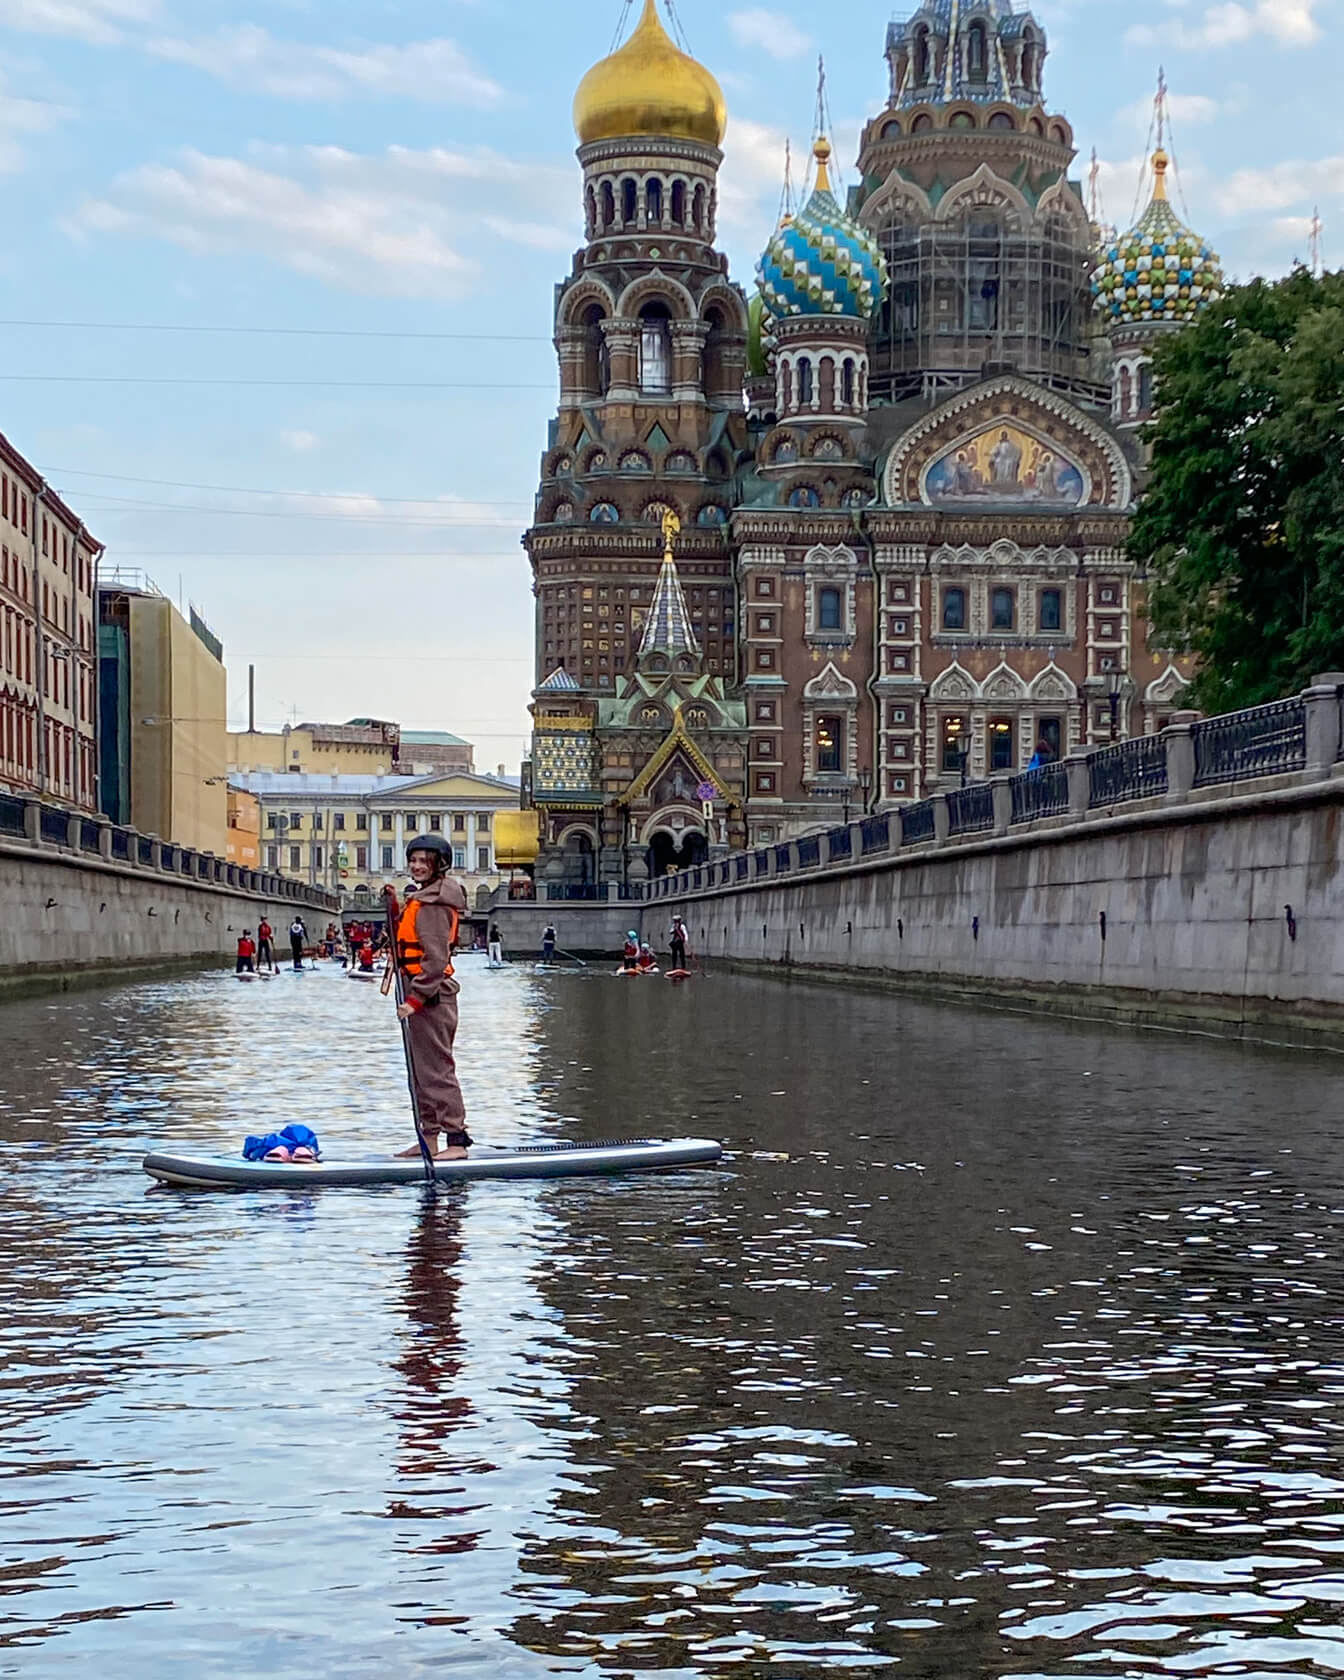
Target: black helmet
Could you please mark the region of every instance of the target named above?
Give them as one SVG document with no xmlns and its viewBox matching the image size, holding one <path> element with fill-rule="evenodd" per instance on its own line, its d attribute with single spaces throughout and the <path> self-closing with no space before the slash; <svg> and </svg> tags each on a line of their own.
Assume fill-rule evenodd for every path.
<svg viewBox="0 0 1344 1680">
<path fill-rule="evenodd" d="M 446 870 L 452 862 L 452 847 L 441 835 L 435 834 L 413 836 L 406 844 L 406 852 L 408 860 L 415 851 L 424 851 L 434 854 L 438 857 L 440 871 Z"/>
</svg>

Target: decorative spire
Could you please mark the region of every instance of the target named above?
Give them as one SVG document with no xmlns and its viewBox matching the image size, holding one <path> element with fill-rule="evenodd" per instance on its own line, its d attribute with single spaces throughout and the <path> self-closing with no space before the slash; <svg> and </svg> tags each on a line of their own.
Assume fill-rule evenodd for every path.
<svg viewBox="0 0 1344 1680">
<path fill-rule="evenodd" d="M 832 153 L 832 147 L 827 137 L 823 134 L 818 136 L 813 147 L 813 156 L 817 164 L 815 184 L 815 191 L 829 193 L 831 189 L 828 170 L 828 163 Z"/>
<path fill-rule="evenodd" d="M 688 654 L 698 661 L 701 657 L 701 650 L 691 625 L 673 554 L 673 539 L 680 529 L 680 519 L 669 509 L 663 516 L 664 556 L 639 649 L 640 660 L 651 654 L 663 654 L 670 658 Z"/>
</svg>

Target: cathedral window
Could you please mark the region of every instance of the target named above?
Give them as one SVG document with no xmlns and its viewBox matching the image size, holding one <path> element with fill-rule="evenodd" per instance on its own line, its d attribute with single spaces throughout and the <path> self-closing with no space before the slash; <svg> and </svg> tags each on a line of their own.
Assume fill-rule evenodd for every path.
<svg viewBox="0 0 1344 1680">
<path fill-rule="evenodd" d="M 700 184 L 694 189 L 692 220 L 694 232 L 703 237 L 708 237 L 709 232 L 706 222 L 706 194 L 704 186 Z"/>
<path fill-rule="evenodd" d="M 990 770 L 994 772 L 1012 770 L 1015 766 L 1014 738 L 1015 734 L 1013 722 L 1010 718 L 996 717 L 989 720 Z"/>
<path fill-rule="evenodd" d="M 586 392 L 605 395 L 609 383 L 609 354 L 602 326 L 604 315 L 600 305 L 595 303 L 588 306 L 582 317 L 584 338 L 583 385 Z"/>
<path fill-rule="evenodd" d="M 997 111 L 990 116 L 986 126 L 991 130 L 1012 130 L 1014 126 L 1013 119 L 1009 113 L 1002 111 Z"/>
<path fill-rule="evenodd" d="M 844 719 L 837 715 L 824 715 L 817 718 L 815 726 L 815 768 L 818 773 L 838 773 L 843 769 Z"/>
<path fill-rule="evenodd" d="M 1146 418 L 1151 414 L 1153 406 L 1153 380 L 1151 365 L 1143 362 L 1138 369 L 1138 410 L 1140 418 Z"/>
<path fill-rule="evenodd" d="M 969 27 L 967 38 L 967 75 L 972 81 L 983 82 L 987 80 L 988 72 L 988 60 L 987 37 L 984 23 L 976 19 Z"/>
<path fill-rule="evenodd" d="M 855 400 L 855 364 L 851 358 L 846 358 L 843 364 L 841 379 L 841 401 L 844 406 L 853 408 Z"/>
<path fill-rule="evenodd" d="M 927 28 L 922 27 L 916 31 L 914 42 L 914 53 L 913 57 L 914 71 L 913 79 L 918 86 L 930 82 L 932 62 Z"/>
<path fill-rule="evenodd" d="M 1015 602 L 1014 591 L 1007 587 L 999 587 L 991 590 L 990 605 L 990 628 L 996 631 L 1010 631 L 1014 628 L 1015 616 Z"/>
<path fill-rule="evenodd" d="M 970 737 L 967 719 L 963 715 L 953 714 L 942 718 L 940 768 L 945 772 L 964 774 L 970 750 Z"/>
<path fill-rule="evenodd" d="M 1029 28 L 1024 30 L 1022 52 L 1022 82 L 1027 91 L 1039 91 L 1040 59 L 1040 47 L 1034 34 Z"/>
<path fill-rule="evenodd" d="M 798 406 L 810 405 L 813 400 L 813 370 L 810 358 L 801 356 L 796 365 L 797 370 Z"/>
<path fill-rule="evenodd" d="M 646 182 L 646 224 L 652 226 L 661 225 L 663 217 L 663 187 L 661 179 L 653 177 Z"/>
<path fill-rule="evenodd" d="M 590 185 L 585 192 L 585 233 L 587 238 L 591 239 L 597 230 L 597 212 L 596 197 Z"/>
<path fill-rule="evenodd" d="M 1130 369 L 1122 366 L 1119 373 L 1119 415 L 1123 418 L 1129 417 L 1131 413 L 1132 395 L 1132 381 Z"/>
<path fill-rule="evenodd" d="M 926 132 L 932 129 L 933 123 L 931 115 L 927 112 L 921 112 L 916 115 L 911 124 L 911 133 L 918 133 Z"/>
<path fill-rule="evenodd" d="M 1062 618 L 1062 592 L 1055 588 L 1042 589 L 1039 599 L 1038 618 L 1038 627 L 1041 632 L 1061 630 Z"/>
<path fill-rule="evenodd" d="M 686 217 L 686 192 L 685 183 L 679 180 L 673 182 L 671 192 L 671 215 L 673 224 L 678 228 L 684 228 Z"/>
<path fill-rule="evenodd" d="M 659 303 L 652 303 L 644 306 L 640 313 L 639 368 L 639 383 L 641 392 L 646 395 L 667 395 L 671 392 L 672 368 L 670 320 L 667 307 Z"/>
<path fill-rule="evenodd" d="M 839 631 L 843 629 L 841 591 L 835 587 L 828 586 L 820 589 L 817 596 L 817 628 L 823 631 Z"/>
<path fill-rule="evenodd" d="M 943 590 L 941 622 L 944 631 L 962 631 L 966 629 L 966 590 L 960 587 L 948 587 Z"/>
<path fill-rule="evenodd" d="M 628 226 L 635 223 L 637 215 L 637 190 L 635 180 L 627 178 L 622 183 L 622 214 L 624 223 Z"/>
<path fill-rule="evenodd" d="M 602 183 L 600 194 L 601 214 L 601 227 L 604 232 L 610 230 L 614 225 L 616 218 L 614 190 L 611 182 L 607 181 Z"/>
</svg>

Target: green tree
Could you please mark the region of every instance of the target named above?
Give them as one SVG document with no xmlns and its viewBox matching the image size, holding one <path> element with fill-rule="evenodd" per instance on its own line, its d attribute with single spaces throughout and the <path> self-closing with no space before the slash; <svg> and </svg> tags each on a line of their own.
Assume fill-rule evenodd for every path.
<svg viewBox="0 0 1344 1680">
<path fill-rule="evenodd" d="M 1314 671 L 1344 668 L 1344 272 L 1315 277 L 1300 267 L 1283 280 L 1232 287 L 1191 326 L 1164 339 L 1154 358 L 1159 417 L 1150 429 L 1152 473 L 1131 529 L 1130 553 L 1151 571 L 1151 617 L 1159 639 L 1198 656 L 1192 699 L 1209 713 L 1258 704 L 1304 687 Z"/>
</svg>

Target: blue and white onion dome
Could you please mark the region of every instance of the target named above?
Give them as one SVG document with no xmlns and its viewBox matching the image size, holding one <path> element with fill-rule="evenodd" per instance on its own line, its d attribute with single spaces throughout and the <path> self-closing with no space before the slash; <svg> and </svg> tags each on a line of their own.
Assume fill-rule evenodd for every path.
<svg viewBox="0 0 1344 1680">
<path fill-rule="evenodd" d="M 816 185 L 804 208 L 779 226 L 756 267 L 765 316 L 776 319 L 807 315 L 839 315 L 868 320 L 875 313 L 887 291 L 887 267 L 881 250 L 870 235 L 843 211 L 830 190 L 827 164 L 832 148 L 823 135 L 815 142 Z"/>
<path fill-rule="evenodd" d="M 1109 247 L 1090 278 L 1094 304 L 1113 328 L 1140 323 L 1185 323 L 1222 294 L 1223 275 L 1217 254 L 1178 218 L 1167 199 L 1165 177 L 1169 159 L 1160 146 L 1153 156 L 1155 179 L 1152 199 L 1136 226 Z"/>
</svg>

